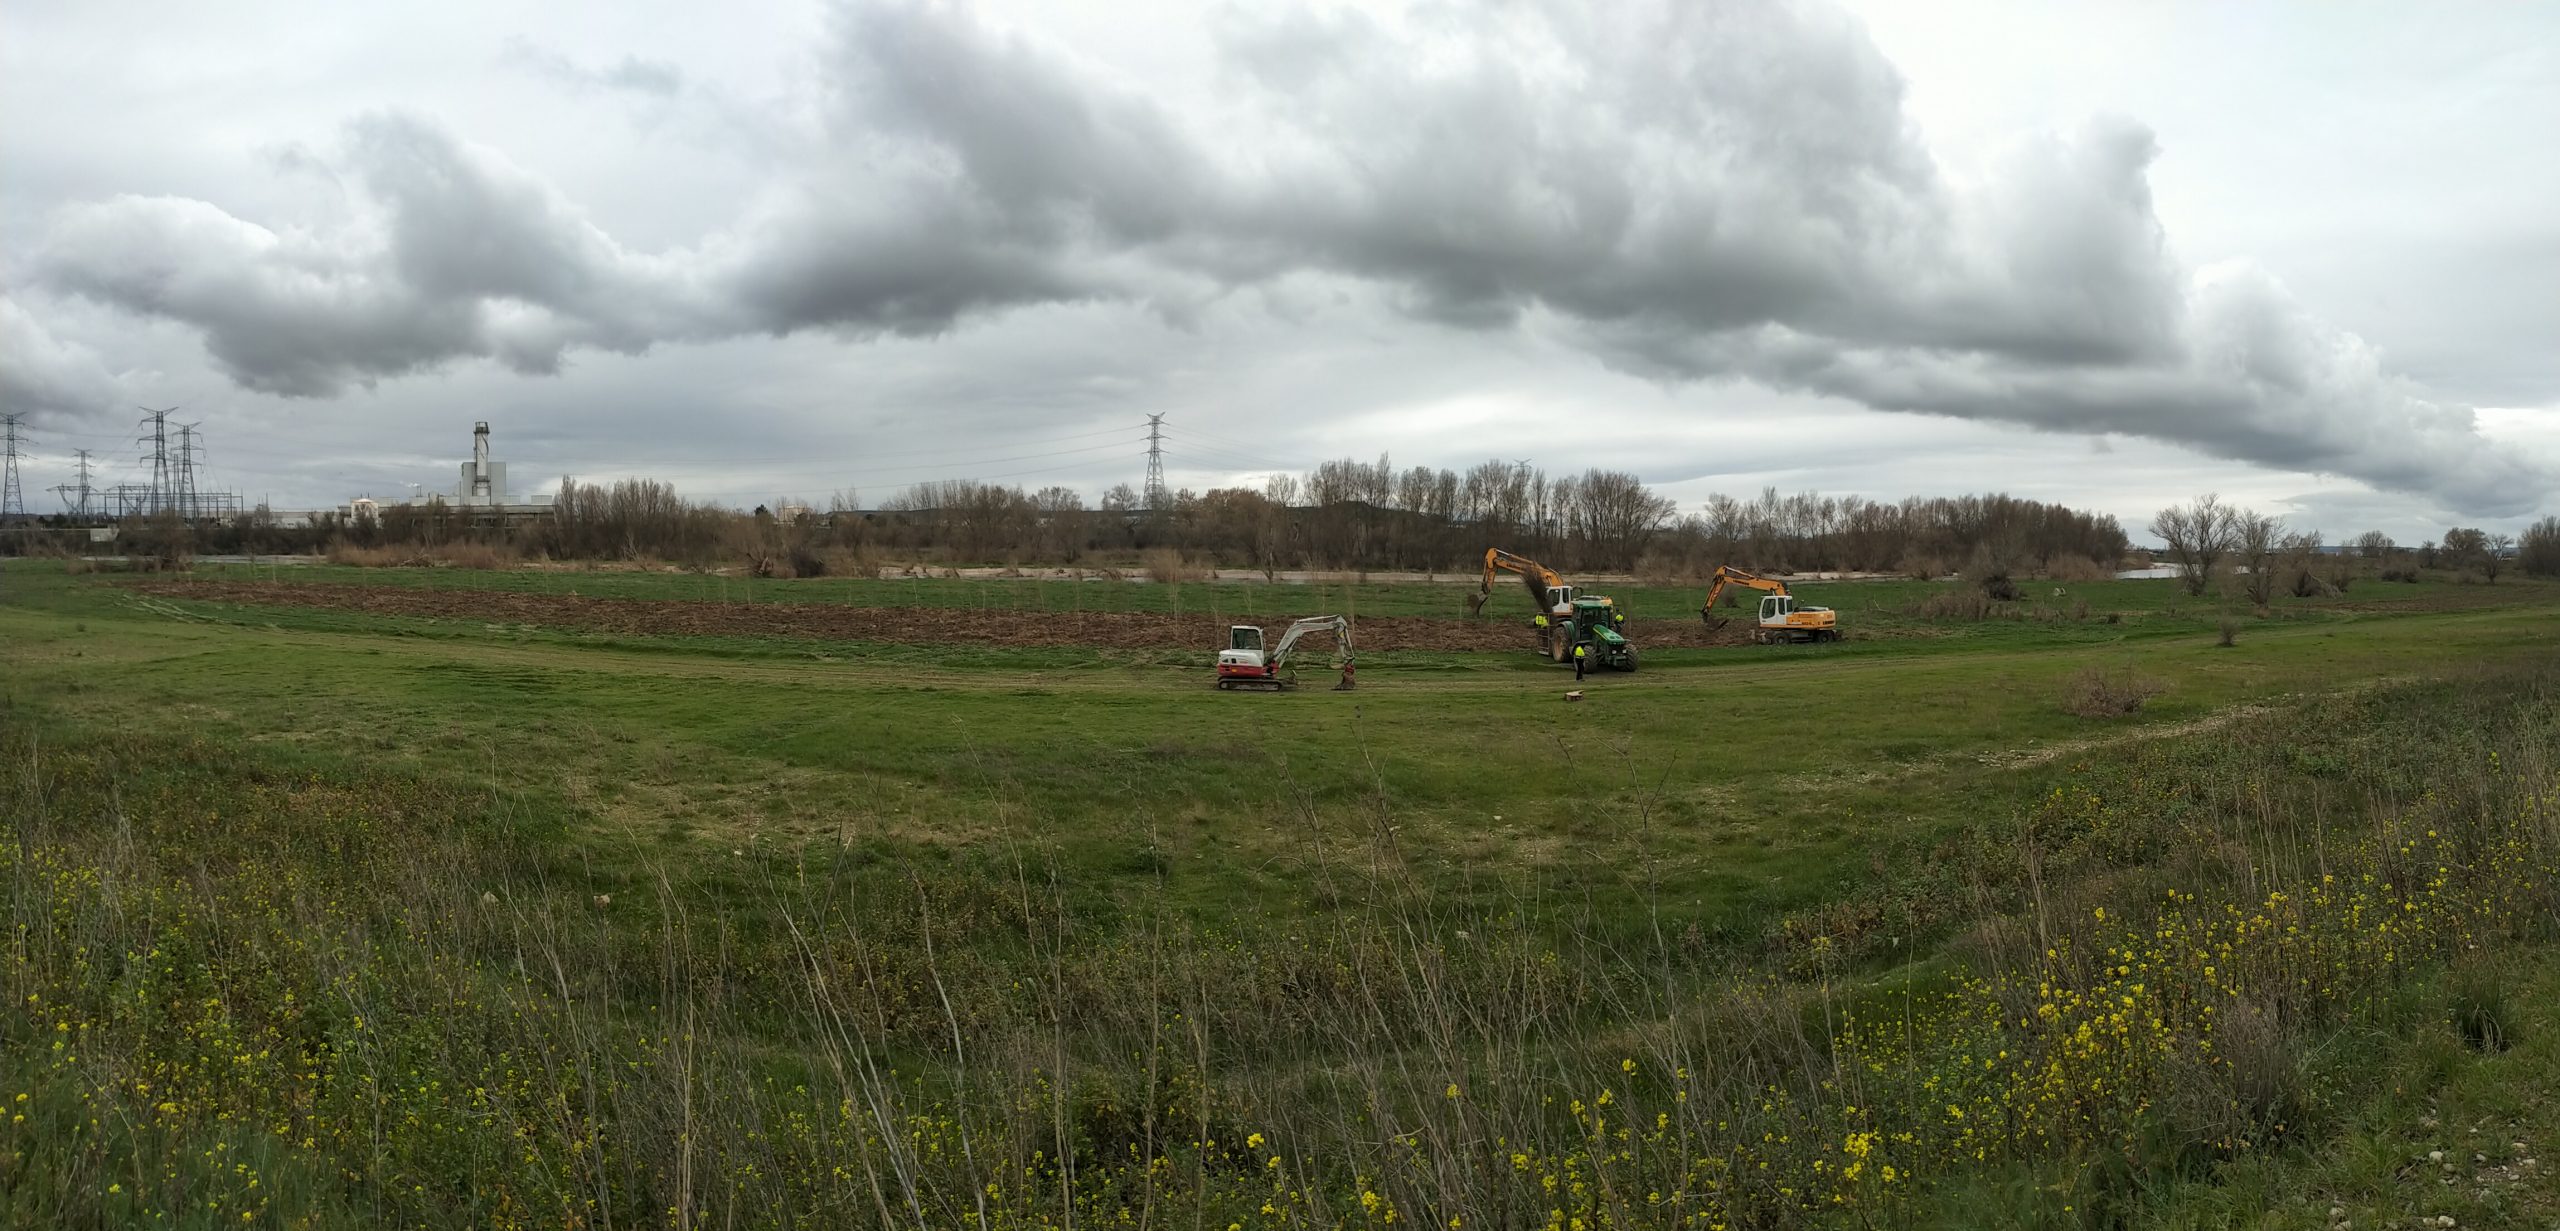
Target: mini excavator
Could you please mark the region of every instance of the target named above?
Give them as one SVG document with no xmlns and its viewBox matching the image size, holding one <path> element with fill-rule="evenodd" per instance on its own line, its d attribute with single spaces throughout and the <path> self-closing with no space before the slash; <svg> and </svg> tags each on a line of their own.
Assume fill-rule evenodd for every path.
<svg viewBox="0 0 2560 1231">
<path fill-rule="evenodd" d="M 1350 621 L 1343 616 L 1333 615 L 1300 619 L 1289 626 L 1266 654 L 1264 630 L 1259 626 L 1242 625 L 1230 626 L 1229 646 L 1219 651 L 1215 683 L 1220 690 L 1284 691 L 1298 687 L 1291 659 L 1300 641 L 1309 634 L 1329 631 L 1334 635 L 1341 677 L 1335 691 L 1354 689 L 1353 656 Z"/>
</svg>

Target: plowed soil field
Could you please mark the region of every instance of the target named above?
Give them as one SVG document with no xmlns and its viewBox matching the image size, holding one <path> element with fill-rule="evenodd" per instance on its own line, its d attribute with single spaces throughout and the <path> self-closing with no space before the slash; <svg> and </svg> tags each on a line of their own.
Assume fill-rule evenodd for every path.
<svg viewBox="0 0 2560 1231">
<path fill-rule="evenodd" d="M 131 588 L 160 598 L 262 607 L 301 607 L 375 614 L 645 635 L 750 636 L 904 644 L 962 644 L 1004 646 L 1073 646 L 1120 649 L 1200 648 L 1224 644 L 1224 623 L 1204 614 L 988 611 L 939 607 L 861 607 L 784 603 L 711 603 L 390 586 L 171 579 L 137 582 Z M 1470 620 L 1403 616 L 1357 617 L 1354 642 L 1364 650 L 1499 651 L 1533 649 L 1532 632 L 1516 617 Z M 1630 619 L 1626 632 L 1639 647 L 1704 647 L 1743 644 L 1748 635 L 1740 621 L 1714 632 L 1696 621 Z"/>
</svg>

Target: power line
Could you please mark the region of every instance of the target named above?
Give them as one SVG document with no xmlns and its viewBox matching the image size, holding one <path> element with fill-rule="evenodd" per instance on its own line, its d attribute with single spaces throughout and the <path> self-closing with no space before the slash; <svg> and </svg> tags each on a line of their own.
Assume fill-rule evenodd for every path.
<svg viewBox="0 0 2560 1231">
<path fill-rule="evenodd" d="M 954 474 L 954 469 L 1022 461 L 1039 461 L 1125 449 L 1133 441 L 1123 440 L 1079 449 L 1047 451 L 1007 456 L 905 466 L 866 471 L 829 469 L 785 472 L 777 481 L 784 484 L 803 477 L 819 480 L 836 479 L 860 479 L 873 484 L 885 483 L 893 486 L 960 479 L 981 480 L 1031 473 L 1046 473 L 1073 468 L 1080 463 L 998 474 Z M 726 464 L 729 459 L 709 459 L 696 465 L 697 469 Z M 713 492 L 708 495 L 735 494 L 730 492 Z"/>
<path fill-rule="evenodd" d="M 1167 433 L 1180 452 L 1212 458 L 1222 458 L 1250 469 L 1293 470 L 1296 466 L 1238 448 L 1206 442 L 1188 431 Z"/>
<path fill-rule="evenodd" d="M 1087 463 L 1075 462 L 1061 465 L 993 474 L 947 475 L 941 478 L 917 480 L 901 485 L 911 487 L 950 482 L 986 482 L 991 480 L 1048 474 L 1077 469 Z M 703 497 L 739 497 L 752 498 L 771 494 L 770 489 L 756 490 L 731 490 L 705 491 Z"/>
</svg>

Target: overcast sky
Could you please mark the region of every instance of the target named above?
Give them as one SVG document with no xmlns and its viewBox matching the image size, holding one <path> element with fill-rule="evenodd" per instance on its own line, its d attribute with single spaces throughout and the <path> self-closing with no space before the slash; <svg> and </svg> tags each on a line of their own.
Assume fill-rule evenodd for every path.
<svg viewBox="0 0 2560 1231">
<path fill-rule="evenodd" d="M 51 510 L 74 448 L 94 449 L 102 482 L 135 479 L 135 406 L 173 406 L 202 429 L 212 481 L 288 508 L 447 486 L 483 418 L 519 489 L 644 473 L 737 505 L 962 476 L 1099 491 L 1141 478 L 1145 415 L 1164 413 L 1170 480 L 1206 488 L 1347 454 L 1458 468 L 1489 457 L 1630 470 L 1682 502 L 1769 485 L 1880 497 L 1999 490 L 2113 511 L 2136 531 L 2161 504 L 2210 489 L 2340 537 L 2374 527 L 2415 542 L 2456 523 L 2511 527 L 2560 507 L 2560 7 L 2313 4 L 1359 4 L 1026 3 L 153 5 L 12 0 L 0 50 L 0 402 L 26 418 L 29 506 Z"/>
</svg>

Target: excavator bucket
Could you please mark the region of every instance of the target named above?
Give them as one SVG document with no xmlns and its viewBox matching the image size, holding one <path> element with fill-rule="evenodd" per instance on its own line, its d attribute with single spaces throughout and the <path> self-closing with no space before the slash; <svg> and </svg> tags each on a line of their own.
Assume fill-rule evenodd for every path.
<svg viewBox="0 0 2560 1231">
<path fill-rule="evenodd" d="M 1731 622 L 1729 618 L 1720 618 L 1712 614 L 1710 610 L 1702 609 L 1700 613 L 1703 622 L 1710 631 L 1719 630 Z"/>
<path fill-rule="evenodd" d="M 1466 595 L 1470 616 L 1480 614 L 1482 607 L 1490 597 L 1490 591 L 1480 591 Z"/>
</svg>

